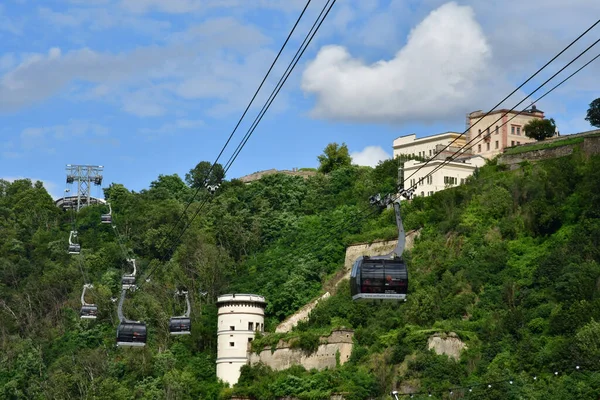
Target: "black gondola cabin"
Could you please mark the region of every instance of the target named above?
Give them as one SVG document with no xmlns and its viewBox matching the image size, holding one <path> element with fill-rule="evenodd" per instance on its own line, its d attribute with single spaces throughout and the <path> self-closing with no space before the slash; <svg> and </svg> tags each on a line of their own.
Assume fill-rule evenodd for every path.
<svg viewBox="0 0 600 400">
<path fill-rule="evenodd" d="M 122 278 L 122 289 L 125 290 L 129 289 L 135 286 L 136 280 L 135 276 L 131 275 L 124 275 Z"/>
<path fill-rule="evenodd" d="M 180 335 L 191 334 L 191 319 L 186 317 L 171 317 L 169 323 L 169 330 L 171 335 Z"/>
<path fill-rule="evenodd" d="M 80 318 L 83 319 L 95 319 L 97 318 L 98 308 L 96 305 L 90 304 L 88 305 L 84 305 L 81 307 L 80 314 Z"/>
<path fill-rule="evenodd" d="M 118 327 L 117 334 L 117 346 L 128 347 L 141 347 L 145 346 L 147 338 L 147 333 L 146 324 L 142 322 L 129 322 L 121 322 Z"/>
<path fill-rule="evenodd" d="M 388 258 L 384 259 L 366 256 L 362 256 L 357 259 L 352 268 L 350 281 L 352 300 L 372 300 L 401 301 L 405 300 L 408 290 L 408 273 L 405 262 L 399 257 Z"/>
<path fill-rule="evenodd" d="M 102 214 L 101 217 L 101 223 L 107 224 L 111 224 L 112 222 L 112 216 L 109 214 Z"/>
<path fill-rule="evenodd" d="M 71 254 L 80 254 L 81 246 L 78 244 L 69 244 L 68 249 L 68 253 Z"/>
</svg>

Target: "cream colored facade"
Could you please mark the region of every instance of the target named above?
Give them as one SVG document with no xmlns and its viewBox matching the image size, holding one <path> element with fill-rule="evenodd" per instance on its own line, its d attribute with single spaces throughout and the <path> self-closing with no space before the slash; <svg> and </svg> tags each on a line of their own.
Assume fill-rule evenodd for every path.
<svg viewBox="0 0 600 400">
<path fill-rule="evenodd" d="M 523 126 L 533 119 L 543 119 L 545 114 L 534 106 L 531 109 L 518 115 L 516 111 L 510 111 L 506 109 L 495 110 L 478 122 L 477 122 L 485 113 L 481 111 L 476 111 L 467 115 L 467 123 L 470 128 L 467 133 L 467 142 L 476 137 L 484 139 L 482 140 L 475 139 L 472 144 L 472 153 L 490 159 L 503 152 L 505 148 L 536 141 L 525 136 Z"/>
<path fill-rule="evenodd" d="M 444 147 L 451 144 L 451 147 L 456 148 L 461 148 L 466 144 L 465 136 L 457 132 L 446 132 L 439 134 L 425 137 L 417 139 L 415 134 L 413 134 L 399 137 L 393 141 L 393 153 L 394 159 L 400 155 L 412 155 L 427 158 L 431 158 Z"/>
<path fill-rule="evenodd" d="M 432 173 L 437 168 L 446 161 L 439 159 L 430 160 L 424 167 L 424 162 L 413 160 L 406 161 L 404 164 L 404 188 L 415 187 L 415 196 L 429 196 L 441 190 L 463 184 L 468 177 L 472 175 L 476 168 L 485 165 L 485 158 L 476 156 L 463 161 L 465 162 L 458 161 L 446 162 L 446 164 L 438 170 Z"/>
<path fill-rule="evenodd" d="M 238 382 L 241 367 L 248 362 L 248 345 L 254 338 L 256 331 L 264 332 L 264 313 L 266 302 L 264 297 L 252 294 L 227 294 L 219 297 L 217 301 L 218 311 L 218 332 L 216 370 L 218 378 L 232 385 Z"/>
</svg>

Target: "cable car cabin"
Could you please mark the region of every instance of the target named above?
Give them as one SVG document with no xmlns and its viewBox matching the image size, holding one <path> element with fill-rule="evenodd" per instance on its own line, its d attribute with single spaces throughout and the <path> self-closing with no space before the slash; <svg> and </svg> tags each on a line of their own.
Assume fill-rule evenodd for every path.
<svg viewBox="0 0 600 400">
<path fill-rule="evenodd" d="M 89 305 L 84 305 L 81 307 L 80 314 L 80 318 L 83 319 L 95 319 L 97 318 L 98 308 L 97 306 L 92 304 L 87 304 Z"/>
<path fill-rule="evenodd" d="M 350 281 L 352 300 L 373 300 L 400 301 L 406 299 L 408 288 L 408 273 L 406 265 L 400 257 L 385 259 L 372 258 L 367 256 L 362 256 L 357 259 L 352 268 Z"/>
<path fill-rule="evenodd" d="M 171 317 L 169 323 L 169 331 L 171 335 L 180 335 L 191 334 L 191 319 L 186 317 Z"/>
<path fill-rule="evenodd" d="M 112 222 L 112 216 L 109 214 L 102 214 L 101 217 L 101 223 L 106 224 L 111 224 Z"/>
<path fill-rule="evenodd" d="M 141 347 L 145 346 L 147 338 L 147 334 L 146 323 L 141 322 L 126 321 L 128 322 L 121 322 L 118 327 L 117 334 L 117 346 L 126 347 Z"/>
<path fill-rule="evenodd" d="M 124 275 L 122 278 L 122 290 L 127 290 L 134 287 L 136 282 L 135 276 L 131 275 Z"/>
<path fill-rule="evenodd" d="M 80 254 L 81 247 L 79 244 L 73 243 L 74 244 L 69 244 L 68 249 L 68 253 L 71 254 Z"/>
</svg>

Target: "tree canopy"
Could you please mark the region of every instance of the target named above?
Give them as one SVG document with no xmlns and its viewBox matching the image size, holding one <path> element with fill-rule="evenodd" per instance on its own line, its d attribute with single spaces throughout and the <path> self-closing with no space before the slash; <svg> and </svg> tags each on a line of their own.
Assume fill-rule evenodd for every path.
<svg viewBox="0 0 600 400">
<path fill-rule="evenodd" d="M 524 125 L 523 130 L 526 136 L 533 139 L 540 141 L 550 137 L 554 136 L 556 132 L 556 125 L 554 119 L 550 118 L 551 119 L 531 119 L 528 123 Z"/>
<path fill-rule="evenodd" d="M 393 210 L 371 209 L 368 196 L 393 189 L 398 167 L 392 159 L 375 167 L 343 166 L 307 179 L 275 173 L 247 185 L 235 180 L 224 183 L 209 202 L 193 201 L 179 226 L 190 223 L 181 240 L 165 240 L 188 202 L 187 188 L 176 175 L 160 175 L 147 190 L 135 192 L 116 182 L 104 190 L 113 210 L 113 220 L 122 236 L 117 237 L 112 227 L 98 221 L 107 207 L 93 204 L 77 212 L 75 222 L 83 252 L 77 257 L 67 254 L 67 237 L 72 228 L 70 214 L 58 209 L 42 185 L 26 180 L 0 181 L 0 399 L 77 398 L 114 399 L 228 399 L 234 394 L 269 400 L 285 396 L 319 400 L 341 391 L 347 399 L 383 398 L 393 389 L 411 388 L 434 391 L 442 399 L 450 388 L 514 379 L 513 385 L 499 383 L 472 394 L 482 400 L 505 398 L 598 400 L 600 379 L 599 336 L 600 305 L 600 158 L 575 152 L 569 156 L 521 166 L 510 171 L 490 162 L 465 184 L 401 204 L 406 229 L 421 232 L 412 249 L 404 254 L 410 277 L 409 297 L 404 304 L 373 304 L 352 302 L 347 278 L 335 286 L 332 277 L 342 276 L 347 245 L 397 237 Z M 256 293 L 267 298 L 265 327 L 268 331 L 327 290 L 332 296 L 319 302 L 308 319 L 285 336 L 313 349 L 320 336 L 340 327 L 354 329 L 354 349 L 345 364 L 318 372 L 297 366 L 279 372 L 262 365 L 244 367 L 238 385 L 230 389 L 216 379 L 217 325 L 216 297 L 225 293 Z M 110 298 L 118 296 L 122 274 L 129 271 L 122 249 L 135 254 L 141 283 L 149 270 L 155 270 L 152 279 L 130 295 L 125 305 L 126 316 L 148 323 L 148 344 L 142 349 L 115 348 L 116 310 Z M 173 294 L 180 285 L 188 289 L 192 306 L 192 336 L 175 338 L 168 335 L 168 317 L 181 314 L 184 305 Z M 431 335 L 444 338 L 452 331 L 468 346 L 458 361 L 427 349 Z M 86 277 L 95 286 L 85 294 L 99 307 L 98 319 L 92 322 L 79 319 L 81 289 Z M 161 257 L 174 244 L 174 257 L 165 262 Z M 278 335 L 256 339 L 277 342 Z M 188 217 L 198 211 L 194 222 Z"/>
<path fill-rule="evenodd" d="M 586 117 L 585 120 L 589 122 L 592 126 L 600 128 L 600 98 L 597 98 L 591 102 L 587 111 Z"/>
<path fill-rule="evenodd" d="M 324 150 L 322 154 L 318 156 L 319 166 L 318 171 L 326 174 L 342 167 L 350 166 L 352 161 L 347 145 L 343 142 L 341 146 L 337 143 L 329 143 Z"/>
<path fill-rule="evenodd" d="M 223 166 L 217 162 L 212 168 L 213 163 L 206 161 L 201 161 L 192 169 L 186 174 L 185 179 L 188 185 L 193 188 L 197 188 L 203 186 L 204 182 L 208 185 L 220 184 L 225 177 L 225 172 Z"/>
</svg>

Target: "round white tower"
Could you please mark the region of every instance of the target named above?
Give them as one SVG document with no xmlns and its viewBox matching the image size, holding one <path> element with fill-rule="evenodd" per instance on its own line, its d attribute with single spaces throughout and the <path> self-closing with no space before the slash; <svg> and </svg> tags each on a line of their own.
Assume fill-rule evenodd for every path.
<svg viewBox="0 0 600 400">
<path fill-rule="evenodd" d="M 217 377 L 231 385 L 237 384 L 240 374 L 240 368 L 247 363 L 248 345 L 253 339 L 256 331 L 264 332 L 264 313 L 266 302 L 264 297 L 252 294 L 227 294 L 219 297 L 217 301 L 218 311 L 218 320 L 217 365 Z"/>
</svg>

